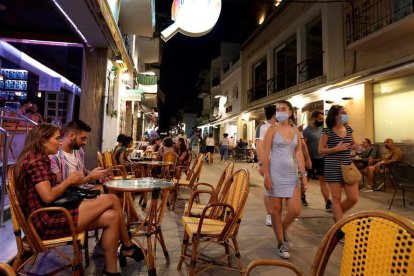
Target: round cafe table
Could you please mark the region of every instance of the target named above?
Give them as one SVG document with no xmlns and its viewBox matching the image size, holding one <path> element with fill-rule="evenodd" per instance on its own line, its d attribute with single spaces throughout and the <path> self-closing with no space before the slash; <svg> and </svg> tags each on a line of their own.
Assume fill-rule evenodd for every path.
<svg viewBox="0 0 414 276">
<path fill-rule="evenodd" d="M 144 249 L 146 247 L 140 242 L 139 238 L 142 237 L 146 238 L 146 246 L 147 252 L 144 252 L 148 269 L 148 275 L 152 276 L 156 275 L 155 260 L 155 250 L 157 241 L 159 242 L 163 250 L 167 263 L 170 263 L 170 259 L 164 240 L 161 228 L 161 224 L 167 201 L 169 197 L 169 192 L 173 185 L 173 182 L 160 179 L 148 178 L 139 178 L 137 179 L 129 179 L 113 180 L 109 181 L 104 184 L 109 190 L 123 193 L 123 209 L 126 214 L 128 227 L 133 225 L 137 226 L 131 231 L 131 238 Z M 151 202 L 146 216 L 141 222 L 131 221 L 129 206 L 133 206 L 133 204 L 125 204 L 129 201 L 133 201 L 131 194 L 132 192 L 151 193 Z"/>
</svg>

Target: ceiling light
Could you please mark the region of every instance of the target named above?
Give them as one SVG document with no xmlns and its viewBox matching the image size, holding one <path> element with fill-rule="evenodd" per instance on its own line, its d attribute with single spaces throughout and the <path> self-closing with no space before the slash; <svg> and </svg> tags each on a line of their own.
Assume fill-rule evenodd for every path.
<svg viewBox="0 0 414 276">
<path fill-rule="evenodd" d="M 123 64 L 123 61 L 121 56 L 117 56 L 115 61 L 117 62 L 115 63 L 122 64 Z"/>
<path fill-rule="evenodd" d="M 222 95 L 215 95 L 214 98 L 218 98 L 222 97 Z"/>
<path fill-rule="evenodd" d="M 335 101 L 327 100 L 324 102 L 328 104 L 333 104 L 334 102 Z"/>
<path fill-rule="evenodd" d="M 0 75 L 0 81 L 3 81 L 4 79 L 3 75 L 1 73 Z"/>
<path fill-rule="evenodd" d="M 40 97 L 41 99 L 42 95 L 41 91 L 38 91 L 37 96 L 39 99 Z"/>
<path fill-rule="evenodd" d="M 354 99 L 351 97 L 343 97 L 342 99 L 347 101 L 352 100 Z"/>
</svg>

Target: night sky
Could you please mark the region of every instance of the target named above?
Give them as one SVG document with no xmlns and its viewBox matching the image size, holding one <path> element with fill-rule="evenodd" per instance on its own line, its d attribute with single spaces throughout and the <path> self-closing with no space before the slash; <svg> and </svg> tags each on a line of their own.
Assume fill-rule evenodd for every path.
<svg viewBox="0 0 414 276">
<path fill-rule="evenodd" d="M 170 118 L 175 116 L 180 108 L 188 112 L 201 113 L 202 107 L 202 100 L 197 98 L 196 84 L 200 70 L 209 68 L 211 60 L 219 56 L 221 42 L 240 42 L 247 37 L 251 30 L 245 26 L 247 21 L 254 21 L 257 5 L 263 1 L 247 0 L 223 0 L 221 13 L 217 23 L 209 34 L 199 37 L 189 37 L 178 33 L 167 42 L 163 43 L 160 73 L 160 87 L 166 96 L 165 104 L 160 106 L 160 130 L 163 131 L 169 130 Z M 160 31 L 164 30 L 168 26 L 174 21 L 170 21 L 171 13 L 171 5 L 172 1 L 160 0 L 156 2 L 157 24 Z"/>
</svg>

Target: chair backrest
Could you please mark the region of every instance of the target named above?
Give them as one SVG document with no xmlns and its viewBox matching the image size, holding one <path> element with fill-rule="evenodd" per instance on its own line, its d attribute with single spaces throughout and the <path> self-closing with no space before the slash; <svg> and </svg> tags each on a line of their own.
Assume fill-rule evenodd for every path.
<svg viewBox="0 0 414 276">
<path fill-rule="evenodd" d="M 231 180 L 228 181 L 224 187 L 226 195 L 223 199 L 225 204 L 226 203 L 233 207 L 234 213 L 234 217 L 230 226 L 222 233 L 221 238 L 225 238 L 234 231 L 237 226 L 240 222 L 244 207 L 248 197 L 250 185 L 249 177 L 249 173 L 247 169 L 239 169 L 231 175 Z"/>
<path fill-rule="evenodd" d="M 230 178 L 231 180 L 231 177 L 233 173 L 234 167 L 234 163 L 230 162 L 223 171 L 219 180 L 217 184 L 215 189 L 215 193 L 218 197 L 220 200 L 220 196 L 222 195 L 222 188 L 224 187 L 224 183 L 227 183 Z"/>
<path fill-rule="evenodd" d="M 289 262 L 283 260 L 267 259 L 257 259 L 251 262 L 250 262 L 244 273 L 241 274 L 244 276 L 249 276 L 253 269 L 259 266 L 266 266 L 283 267 L 287 268 L 293 271 L 298 276 L 303 276 L 304 274 L 298 267 L 294 265 Z M 255 274 L 251 273 L 253 274 L 251 275 L 257 275 Z"/>
<path fill-rule="evenodd" d="M 414 223 L 408 219 L 395 213 L 377 210 L 379 211 L 365 211 L 354 214 L 339 221 L 331 228 L 325 236 L 319 248 L 312 266 L 312 271 L 311 275 L 324 275 L 325 269 L 331 254 L 339 240 L 345 235 L 345 241 L 343 249 L 340 271 L 340 275 L 408 275 L 414 271 Z"/>
<path fill-rule="evenodd" d="M 190 182 L 189 186 L 192 187 L 196 182 L 199 178 L 201 173 L 202 165 L 203 165 L 202 158 L 198 158 L 194 167 L 194 169 L 190 175 L 189 182 Z"/>
<path fill-rule="evenodd" d="M 98 151 L 97 154 L 97 158 L 98 166 L 103 167 L 101 168 L 105 169 L 107 168 L 104 161 L 104 157 L 102 153 Z"/>
<path fill-rule="evenodd" d="M 8 264 L 4 263 L 0 263 L 0 276 L 14 276 L 17 274 L 14 271 Z"/>
<path fill-rule="evenodd" d="M 174 164 L 170 166 L 170 170 L 175 170 L 176 165 L 178 160 L 178 154 L 174 152 L 164 152 L 162 155 L 162 160 L 165 162 L 170 162 Z"/>
<path fill-rule="evenodd" d="M 21 232 L 23 229 L 24 234 L 32 249 L 38 252 L 44 252 L 46 249 L 40 239 L 37 233 L 33 232 L 28 223 L 20 204 L 16 191 L 15 180 L 14 176 L 15 166 L 11 166 L 8 170 L 8 179 L 7 183 L 8 191 L 8 195 L 10 203 L 13 228 L 15 235 L 17 246 L 23 248 L 23 242 Z"/>
<path fill-rule="evenodd" d="M 113 161 L 113 156 L 111 155 L 113 155 L 111 151 L 108 150 L 104 152 L 104 163 L 106 168 L 108 168 L 114 165 L 115 165 L 117 164 L 113 162 L 114 160 Z"/>
<path fill-rule="evenodd" d="M 397 183 L 402 182 L 412 182 L 414 187 L 414 167 L 411 165 L 405 162 L 399 161 L 395 161 L 390 163 L 389 167 L 389 171 L 392 179 L 396 181 Z"/>
</svg>

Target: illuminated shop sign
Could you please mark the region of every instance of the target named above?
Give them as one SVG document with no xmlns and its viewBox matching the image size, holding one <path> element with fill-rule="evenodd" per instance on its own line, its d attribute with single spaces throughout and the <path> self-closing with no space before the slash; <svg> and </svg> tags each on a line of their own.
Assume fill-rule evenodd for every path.
<svg viewBox="0 0 414 276">
<path fill-rule="evenodd" d="M 218 19 L 221 11 L 221 0 L 174 0 L 172 6 L 172 18 L 175 22 L 161 33 L 161 38 L 165 41 L 169 40 L 174 35 L 178 32 L 188 36 L 198 37 L 206 34 L 211 31 Z"/>
</svg>

